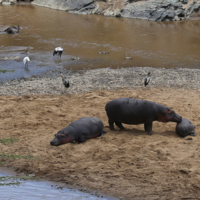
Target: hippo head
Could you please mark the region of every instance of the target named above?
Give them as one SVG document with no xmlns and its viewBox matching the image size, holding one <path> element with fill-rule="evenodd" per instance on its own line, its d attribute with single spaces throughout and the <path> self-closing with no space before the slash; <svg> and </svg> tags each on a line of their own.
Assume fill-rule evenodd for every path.
<svg viewBox="0 0 200 200">
<path fill-rule="evenodd" d="M 55 133 L 55 138 L 49 143 L 54 146 L 59 146 L 59 145 L 68 143 L 72 141 L 72 135 L 68 133 L 66 133 L 62 130 L 60 131 L 56 134 Z"/>
<path fill-rule="evenodd" d="M 158 114 L 156 116 L 157 119 L 156 120 L 160 122 L 170 122 L 168 121 L 175 122 L 181 122 L 182 118 L 181 116 L 180 116 L 171 109 L 167 107 L 161 107 L 159 110 Z"/>
</svg>

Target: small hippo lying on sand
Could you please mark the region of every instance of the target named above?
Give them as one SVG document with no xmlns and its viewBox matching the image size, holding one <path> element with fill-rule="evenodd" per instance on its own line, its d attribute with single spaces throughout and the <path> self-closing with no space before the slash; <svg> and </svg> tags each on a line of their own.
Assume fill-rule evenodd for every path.
<svg viewBox="0 0 200 200">
<path fill-rule="evenodd" d="M 176 130 L 176 132 L 179 136 L 184 137 L 188 136 L 188 135 L 192 136 L 196 136 L 195 132 L 195 128 L 196 128 L 190 121 L 190 120 L 184 118 L 181 122 L 177 123 Z"/>
<path fill-rule="evenodd" d="M 151 101 L 141 100 L 130 98 L 120 98 L 111 101 L 107 103 L 105 110 L 106 110 L 108 118 L 109 118 L 109 125 L 111 130 L 114 130 L 114 122 L 120 129 L 124 129 L 122 123 L 133 125 L 140 124 L 144 124 L 145 131 L 150 135 L 152 135 L 152 129 L 153 121 L 166 122 L 181 122 L 182 118 L 182 117 L 177 114 L 171 109 L 165 106 L 156 103 Z"/>
<path fill-rule="evenodd" d="M 92 138 L 95 138 L 102 135 L 108 131 L 106 131 L 104 130 L 104 126 L 101 120 L 97 118 L 91 117 L 85 117 L 73 122 L 68 126 L 60 131 L 56 134 L 55 133 L 55 137 L 50 143 L 51 145 L 56 146 L 63 144 L 69 143 L 70 142 L 74 142 L 76 141 L 80 143 Z"/>
</svg>

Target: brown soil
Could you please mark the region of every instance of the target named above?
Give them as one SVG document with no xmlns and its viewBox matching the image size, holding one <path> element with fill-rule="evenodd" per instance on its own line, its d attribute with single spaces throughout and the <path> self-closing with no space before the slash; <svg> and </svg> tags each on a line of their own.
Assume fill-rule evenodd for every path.
<svg viewBox="0 0 200 200">
<path fill-rule="evenodd" d="M 199 91 L 183 89 L 153 88 L 148 89 L 141 88 L 133 90 L 120 90 L 108 91 L 104 90 L 81 94 L 54 96 L 49 95 L 10 97 L 0 96 L 1 139 L 12 137 L 20 139 L 12 145 L 5 145 L 0 143 L 0 153 L 5 152 L 9 154 L 27 155 L 31 154 L 38 158 L 33 160 L 27 159 L 10 159 L 0 156 L 0 163 L 4 166 L 11 166 L 19 172 L 23 172 L 31 174 L 51 180 L 58 181 L 72 185 L 76 184 L 83 187 L 95 190 L 99 190 L 105 193 L 118 197 L 129 200 L 134 198 L 150 200 L 157 199 L 177 199 L 192 198 L 197 199 L 200 195 L 200 164 L 199 157 L 200 141 L 199 137 L 200 115 Z M 95 139 L 91 139 L 81 144 L 67 144 L 56 147 L 50 145 L 50 141 L 54 138 L 54 134 L 59 130 L 65 127 L 70 123 L 82 117 L 89 116 L 93 116 L 99 118 L 103 121 L 106 130 L 109 130 L 105 110 L 105 106 L 108 101 L 120 97 L 132 97 L 140 99 L 152 100 L 172 108 L 179 114 L 186 118 L 190 119 L 193 124 L 198 127 L 196 129 L 197 136 L 191 139 L 178 137 L 175 131 L 176 123 L 166 123 L 154 122 L 153 128 L 154 136 L 148 136 L 143 129 L 143 125 L 131 126 L 126 124 L 127 131 L 110 131 L 103 136 Z M 6 162 L 9 164 L 2 164 L 1 162 Z"/>
</svg>

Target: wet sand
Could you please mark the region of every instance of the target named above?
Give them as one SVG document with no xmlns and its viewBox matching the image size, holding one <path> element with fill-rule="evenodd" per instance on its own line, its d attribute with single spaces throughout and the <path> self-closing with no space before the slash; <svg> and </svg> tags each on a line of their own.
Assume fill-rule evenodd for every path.
<svg viewBox="0 0 200 200">
<path fill-rule="evenodd" d="M 43 94 L 26 94 L 22 93 L 15 96 L 4 96 L 6 93 L 0 97 L 1 138 L 18 138 L 18 141 L 13 143 L 13 145 L 5 145 L 0 142 L 0 152 L 6 152 L 6 154 L 28 155 L 30 154 L 38 158 L 36 159 L 10 159 L 0 156 L 1 166 L 14 168 L 19 173 L 23 172 L 28 174 L 32 174 L 50 180 L 62 182 L 72 186 L 95 190 L 99 190 L 104 193 L 123 199 L 143 199 L 148 200 L 161 199 L 177 199 L 192 198 L 197 199 L 200 195 L 200 183 L 199 178 L 200 170 L 199 151 L 200 143 L 199 134 L 200 118 L 199 107 L 200 109 L 198 84 L 194 84 L 197 89 L 190 87 L 194 76 L 189 74 L 193 70 L 188 70 L 188 78 L 182 81 L 188 88 L 180 84 L 175 88 L 159 87 L 163 85 L 159 81 L 154 85 L 155 79 L 147 90 L 143 87 L 128 88 L 122 85 L 118 88 L 104 89 L 90 88 L 91 91 L 78 91 L 66 94 L 55 95 Z M 130 97 L 155 101 L 160 104 L 167 105 L 184 118 L 188 118 L 196 127 L 196 137 L 192 137 L 180 138 L 175 132 L 176 123 L 168 123 L 154 122 L 153 127 L 154 136 L 148 136 L 142 125 L 133 126 L 129 125 L 125 125 L 126 131 L 110 131 L 108 126 L 107 117 L 105 111 L 105 106 L 108 101 L 121 97 Z M 105 129 L 109 131 L 102 137 L 91 139 L 81 144 L 67 144 L 56 147 L 50 146 L 50 142 L 54 137 L 55 133 L 65 127 L 70 123 L 84 116 L 91 116 L 99 118 L 104 122 Z M 4 85 L 7 89 L 12 86 Z M 187 77 L 182 75 L 179 72 L 180 77 Z M 178 81 L 172 79 L 168 82 Z M 26 79 L 23 84 L 26 85 Z M 19 83 L 15 85 L 18 88 Z M 174 71 L 171 76 L 175 75 Z"/>
</svg>

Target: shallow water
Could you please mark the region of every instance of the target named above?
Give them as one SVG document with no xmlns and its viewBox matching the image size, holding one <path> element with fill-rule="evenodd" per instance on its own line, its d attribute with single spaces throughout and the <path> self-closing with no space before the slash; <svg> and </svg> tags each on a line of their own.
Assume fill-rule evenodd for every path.
<svg viewBox="0 0 200 200">
<path fill-rule="evenodd" d="M 53 199 L 78 200 L 114 200 L 114 198 L 99 197 L 78 191 L 79 190 L 72 190 L 64 188 L 62 189 L 56 189 L 58 188 L 51 184 L 54 184 L 50 182 L 38 181 L 19 181 L 22 182 L 19 186 L 0 186 L 0 199 L 5 200 L 11 200 L 9 199 L 15 200 L 19 200 L 23 199 L 30 200 L 34 200 L 47 199 L 45 200 Z M 0 176 L 7 176 L 8 174 L 0 172 Z"/>
<path fill-rule="evenodd" d="M 21 55 L 22 57 L 20 61 L 0 61 L 0 65 L 2 69 L 14 69 L 16 73 L 10 73 L 0 74 L 0 80 L 11 78 L 26 77 L 40 73 L 48 69 L 61 68 L 77 70 L 77 69 L 110 67 L 114 68 L 121 67 L 147 66 L 151 67 L 168 68 L 184 67 L 191 68 L 200 68 L 200 21 L 162 22 L 155 22 L 129 19 L 123 18 L 105 17 L 97 15 L 73 15 L 66 12 L 30 5 L 0 6 L 0 25 L 19 25 L 23 28 L 19 34 L 11 35 L 4 33 L 0 33 L 0 56 Z M 22 61 L 23 54 L 19 54 L 27 47 L 33 47 L 30 51 L 30 59 L 29 70 L 25 70 Z M 63 46 L 64 50 L 63 55 L 61 60 L 53 58 L 52 54 L 55 47 Z M 99 48 L 103 51 L 109 51 L 110 55 L 100 55 L 98 52 Z M 79 61 L 72 61 L 70 58 L 77 55 L 81 56 Z M 125 60 L 126 53 L 134 59 L 131 60 Z"/>
</svg>

